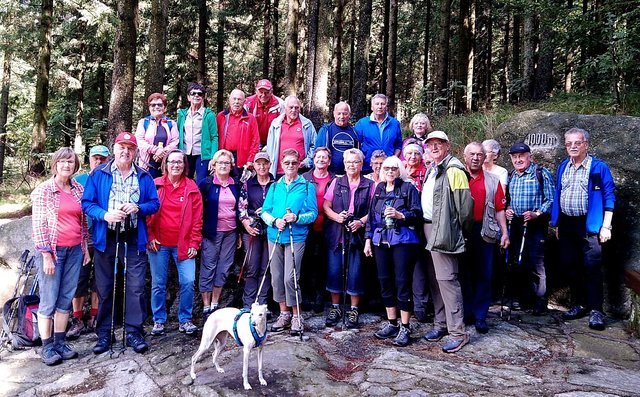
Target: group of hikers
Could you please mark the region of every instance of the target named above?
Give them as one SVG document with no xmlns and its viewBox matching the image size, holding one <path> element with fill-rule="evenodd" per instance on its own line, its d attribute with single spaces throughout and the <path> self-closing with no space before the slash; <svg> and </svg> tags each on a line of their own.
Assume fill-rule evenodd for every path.
<svg viewBox="0 0 640 397">
<path fill-rule="evenodd" d="M 404 140 L 399 122 L 388 113 L 386 96 L 377 93 L 371 100 L 371 114 L 350 125 L 351 109 L 345 101 L 334 104 L 333 120 L 316 131 L 312 122 L 301 114 L 301 104 L 297 97 L 276 98 L 270 80 L 257 81 L 255 94 L 247 98 L 239 88 L 230 92 L 228 107 L 217 114 L 205 106 L 206 87 L 192 82 L 187 91 L 190 107 L 179 110 L 176 122 L 166 116 L 167 97 L 157 92 L 148 97 L 149 115 L 138 122 L 135 133 L 119 132 L 111 149 L 101 145 L 90 148 L 90 173 L 74 176 L 82 164 L 72 148 L 60 148 L 51 158 L 52 177 L 33 190 L 33 240 L 39 253 L 40 301 L 38 325 L 43 344 L 40 357 L 48 366 L 79 356 L 65 341 L 91 328 L 97 335 L 94 354 L 107 353 L 115 339 L 115 298 L 118 261 L 124 266 L 123 301 L 123 342 L 140 354 L 148 349 L 143 325 L 147 318 L 146 271 L 151 270 L 152 335 L 163 335 L 167 319 L 166 294 L 171 258 L 177 269 L 179 287 L 178 332 L 197 334 L 193 313 L 197 257 L 200 263 L 197 283 L 203 306 L 203 321 L 219 308 L 222 291 L 231 272 L 237 248 L 245 249 L 243 307 L 273 299 L 280 311 L 270 330 L 302 334 L 305 326 L 300 307 L 300 278 L 307 279 L 307 297 L 326 311 L 326 326 L 358 327 L 366 276 L 375 268 L 387 321 L 373 336 L 404 347 L 411 342 L 410 316 L 424 322 L 433 308 L 433 326 L 423 339 L 434 343 L 449 335 L 441 349 L 453 354 L 470 341 L 465 325 L 473 325 L 479 334 L 489 330 L 486 320 L 491 303 L 494 260 L 499 247 L 506 249 L 515 271 L 508 288 L 514 310 L 531 309 L 534 315 L 544 315 L 547 307 L 544 247 L 549 221 L 559 237 L 563 262 L 571 269 L 572 306 L 562 317 L 568 320 L 588 316 L 591 329 L 604 330 L 601 244 L 609 240 L 615 199 L 613 178 L 606 164 L 588 153 L 589 133 L 580 127 L 567 130 L 564 137 L 568 158 L 559 165 L 556 177 L 532 161 L 531 149 L 524 143 L 514 143 L 508 151 L 514 170 L 510 172 L 495 163 L 502 149 L 496 140 L 468 143 L 462 161 L 452 155 L 448 134 L 433 129 L 425 113 L 415 114 L 409 125 L 412 135 Z M 90 309 L 86 323 L 83 308 L 90 290 Z"/>
</svg>

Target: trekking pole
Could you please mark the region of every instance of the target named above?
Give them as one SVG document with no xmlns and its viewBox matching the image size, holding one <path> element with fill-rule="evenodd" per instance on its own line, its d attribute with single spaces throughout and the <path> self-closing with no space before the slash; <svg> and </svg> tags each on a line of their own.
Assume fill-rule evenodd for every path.
<svg viewBox="0 0 640 397">
<path fill-rule="evenodd" d="M 131 224 L 131 218 L 128 214 L 125 219 L 124 247 L 123 266 L 123 289 L 122 312 L 122 346 L 120 352 L 121 355 L 126 349 L 126 329 L 125 325 L 126 311 L 126 298 L 127 290 L 126 292 L 127 282 L 127 271 L 128 241 Z"/>
<path fill-rule="evenodd" d="M 254 236 L 250 235 L 249 240 L 249 244 L 248 242 L 249 247 L 244 247 L 246 248 L 246 252 L 238 277 L 237 283 L 240 284 L 240 283 L 242 279 L 246 263 L 251 256 L 253 247 Z"/>
<path fill-rule="evenodd" d="M 266 280 L 266 276 L 269 270 L 275 250 L 276 250 L 281 234 L 281 230 L 278 230 L 273 247 L 269 255 L 267 265 L 257 292 L 255 300 L 255 303 L 258 303 L 258 300 L 265 281 Z"/>
<path fill-rule="evenodd" d="M 290 243 L 290 248 L 292 257 L 293 265 L 294 290 L 295 290 L 296 307 L 298 315 L 298 324 L 300 328 L 300 340 L 303 341 L 303 335 L 304 331 L 301 318 L 302 314 L 301 314 L 298 294 L 299 290 L 299 285 L 298 285 L 296 265 L 294 247 L 292 232 L 292 224 L 288 222 L 289 229 L 290 239 L 289 237 Z M 287 213 L 291 213 L 291 208 L 286 208 Z"/>
<path fill-rule="evenodd" d="M 113 284 L 112 299 L 111 320 L 111 324 L 109 338 L 109 355 L 111 359 L 114 353 L 113 348 L 113 339 L 115 335 L 115 325 L 114 321 L 115 315 L 115 306 L 116 288 L 117 274 L 119 250 L 120 238 L 120 231 L 121 223 L 117 221 L 116 226 L 116 244 L 114 264 Z"/>
<path fill-rule="evenodd" d="M 22 254 L 19 260 L 21 265 L 20 264 L 18 275 L 12 296 L 10 298 L 14 298 L 17 296 L 20 285 L 21 280 L 23 275 L 27 275 L 26 276 L 24 283 L 30 272 L 27 260 L 30 252 L 29 250 L 25 250 Z"/>
<path fill-rule="evenodd" d="M 346 300 L 348 280 L 348 273 L 350 250 L 350 245 L 351 235 L 350 230 L 348 224 L 345 227 L 345 232 L 343 232 L 342 257 L 343 261 L 343 309 L 346 313 Z M 343 316 L 343 329 L 347 328 L 346 327 L 346 315 Z"/>
<path fill-rule="evenodd" d="M 35 259 L 34 255 L 26 261 L 29 251 L 25 250 L 20 259 L 23 264 L 20 271 L 13 295 L 11 299 L 15 299 L 17 297 L 22 295 L 30 274 Z M 18 309 L 18 304 L 13 304 L 8 312 L 6 317 L 3 321 L 8 325 L 10 325 L 16 316 Z M 4 341 L 8 338 L 9 332 L 3 325 L 0 334 L 0 351 L 4 346 Z M 20 280 L 23 274 L 27 274 L 21 285 Z"/>
<path fill-rule="evenodd" d="M 508 274 L 510 271 L 509 251 L 508 247 L 505 250 L 505 270 L 504 274 L 502 278 L 502 289 L 500 305 L 501 305 L 500 310 L 500 318 L 503 318 L 503 314 L 504 308 L 507 283 L 509 280 Z M 507 233 L 510 238 L 511 220 L 508 220 L 507 227 Z M 510 320 L 511 310 L 509 310 L 508 320 Z"/>
<path fill-rule="evenodd" d="M 522 260 L 523 252 L 525 244 L 526 237 L 527 231 L 527 222 L 524 222 L 523 227 L 523 232 L 521 244 L 519 252 L 518 261 L 518 266 L 520 267 L 522 264 Z"/>
</svg>

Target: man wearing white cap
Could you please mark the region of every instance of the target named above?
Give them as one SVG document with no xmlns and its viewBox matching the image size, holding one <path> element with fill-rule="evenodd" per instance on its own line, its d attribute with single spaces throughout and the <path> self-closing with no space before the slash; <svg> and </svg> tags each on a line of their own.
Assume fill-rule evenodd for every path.
<svg viewBox="0 0 640 397">
<path fill-rule="evenodd" d="M 146 217 L 158 211 L 160 205 L 155 185 L 151 175 L 133 163 L 137 152 L 137 142 L 135 136 L 128 132 L 122 132 L 116 137 L 113 149 L 114 160 L 97 167 L 88 178 L 82 200 L 82 209 L 92 221 L 92 239 L 94 247 L 94 259 L 96 284 L 100 302 L 96 322 L 96 332 L 98 339 L 93 351 L 96 354 L 105 353 L 111 345 L 112 317 L 114 270 L 114 262 L 117 257 L 125 261 L 123 245 L 118 246 L 118 241 L 129 247 L 126 258 L 126 300 L 124 326 L 127 333 L 125 342 L 139 354 L 149 349 L 143 337 L 143 323 L 147 315 L 146 310 L 145 279 L 147 264 L 147 234 Z"/>
<path fill-rule="evenodd" d="M 456 352 L 469 342 L 469 335 L 465 332 L 462 294 L 458 274 L 458 255 L 465 251 L 465 235 L 470 234 L 473 224 L 473 203 L 464 164 L 459 160 L 450 154 L 450 143 L 447 135 L 441 131 L 433 131 L 427 135 L 426 144 L 435 165 L 430 168 L 421 196 L 424 221 L 424 229 L 427 242 L 426 249 L 430 251 L 432 260 L 427 269 L 431 294 L 434 306 L 434 327 L 423 338 L 434 343 L 449 333 L 450 337 L 442 348 L 447 354 Z"/>
<path fill-rule="evenodd" d="M 255 85 L 256 94 L 248 97 L 245 102 L 245 108 L 250 113 L 254 115 L 257 121 L 260 138 L 260 143 L 261 147 L 266 146 L 269 128 L 274 119 L 284 112 L 284 101 L 273 94 L 273 87 L 271 82 L 267 79 L 261 79 Z"/>
</svg>

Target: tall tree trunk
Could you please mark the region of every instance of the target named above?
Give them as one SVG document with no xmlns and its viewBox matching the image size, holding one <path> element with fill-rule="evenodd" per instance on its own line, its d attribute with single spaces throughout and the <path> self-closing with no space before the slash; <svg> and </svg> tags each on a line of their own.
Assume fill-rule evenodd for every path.
<svg viewBox="0 0 640 397">
<path fill-rule="evenodd" d="M 424 56 L 423 77 L 423 89 L 427 88 L 429 79 L 429 67 L 430 45 L 430 29 L 431 23 L 424 23 L 425 28 L 424 35 L 424 43 L 423 52 Z M 426 0 L 426 16 L 425 21 L 431 21 L 432 4 L 431 0 Z"/>
<path fill-rule="evenodd" d="M 199 83 L 206 87 L 207 83 L 206 56 L 206 40 L 209 18 L 206 0 L 197 0 L 198 12 L 198 31 L 197 44 L 198 42 L 197 51 L 197 78 Z"/>
<path fill-rule="evenodd" d="M 164 93 L 165 60 L 167 41 L 168 9 L 168 0 L 151 0 L 151 17 L 149 33 L 149 43 L 148 66 L 145 81 L 145 106 L 146 104 L 146 97 L 155 92 Z"/>
<path fill-rule="evenodd" d="M 572 91 L 573 69 L 573 55 L 574 57 L 573 50 L 571 43 L 571 40 L 567 40 L 565 51 L 565 58 L 564 81 L 564 89 L 565 93 L 569 93 Z M 573 0 L 567 0 L 567 8 L 570 12 L 573 7 Z"/>
<path fill-rule="evenodd" d="M 389 50 L 390 30 L 389 24 L 390 22 L 390 4 L 392 0 L 384 0 L 383 18 L 382 39 L 382 55 L 381 59 L 382 63 L 380 69 L 380 78 L 379 87 L 377 90 L 378 92 L 382 92 L 386 89 L 387 73 L 387 66 Z"/>
<path fill-rule="evenodd" d="M 333 22 L 334 28 L 334 48 L 333 55 L 332 74 L 334 81 L 334 89 L 331 90 L 330 102 L 334 104 L 341 100 L 342 72 L 341 74 L 342 65 L 343 51 L 342 47 L 343 43 L 344 27 L 344 9 L 346 0 L 337 0 Z"/>
<path fill-rule="evenodd" d="M 535 23 L 535 15 L 526 15 L 524 21 L 524 56 L 523 75 L 522 94 L 521 92 L 522 99 L 527 100 L 532 99 L 534 78 L 535 78 L 535 65 L 537 38 Z"/>
<path fill-rule="evenodd" d="M 226 18 L 223 4 L 223 0 L 219 0 L 218 19 L 218 26 L 216 39 L 217 41 L 217 90 L 216 103 L 217 109 L 224 109 L 224 104 L 225 93 L 224 90 L 224 59 L 225 37 L 225 22 Z"/>
<path fill-rule="evenodd" d="M 396 58 L 398 38 L 397 36 L 398 28 L 398 0 L 389 0 L 389 24 L 388 45 L 387 68 L 383 73 L 387 75 L 386 82 L 386 94 L 389 99 L 389 111 L 394 115 L 396 111 L 396 85 L 397 81 L 396 76 Z"/>
<path fill-rule="evenodd" d="M 483 105 L 485 109 L 490 109 L 492 106 L 492 85 L 493 71 L 492 64 L 493 60 L 492 56 L 493 34 L 493 21 L 492 8 L 493 4 L 492 0 L 485 0 L 483 3 L 483 19 L 485 23 L 486 32 L 486 36 L 484 50 L 486 55 L 484 58 L 484 88 Z"/>
<path fill-rule="evenodd" d="M 9 97 L 11 78 L 11 65 L 13 54 L 8 46 L 7 49 L 4 53 L 3 68 L 3 75 L 0 91 L 0 184 L 2 184 L 4 180 L 4 169 L 6 146 L 6 126 L 8 118 L 9 101 Z"/>
<path fill-rule="evenodd" d="M 270 39 L 271 17 L 271 7 L 270 0 L 264 0 L 264 10 L 263 33 L 263 51 L 262 62 L 262 78 L 269 78 L 270 50 Z"/>
<path fill-rule="evenodd" d="M 308 0 L 308 37 L 306 65 L 305 92 L 305 112 L 309 115 L 313 107 L 312 101 L 313 95 L 316 60 L 316 52 L 318 40 L 318 33 L 320 0 Z"/>
<path fill-rule="evenodd" d="M 472 97 L 473 85 L 469 86 L 473 79 L 474 41 L 475 9 L 475 0 L 460 0 L 459 22 L 460 40 L 459 38 L 456 74 L 457 86 L 454 90 L 455 106 L 455 113 L 463 113 L 471 108 L 470 104 Z"/>
<path fill-rule="evenodd" d="M 436 95 L 440 97 L 447 94 L 447 88 L 449 77 L 448 70 L 449 66 L 450 48 L 450 33 L 451 11 L 452 0 L 442 0 L 440 10 L 440 34 L 438 39 L 437 52 L 434 58 L 434 87 L 436 91 Z"/>
<path fill-rule="evenodd" d="M 500 84 L 501 102 L 505 104 L 508 100 L 509 71 L 509 59 L 510 37 L 510 26 L 511 20 L 510 15 L 508 12 L 507 15 L 504 26 L 503 42 L 502 51 L 502 69 L 500 77 Z"/>
<path fill-rule="evenodd" d="M 539 100 L 545 99 L 551 92 L 553 85 L 554 35 L 549 18 L 544 18 L 540 24 L 540 38 L 538 46 L 539 48 L 535 76 L 533 87 L 533 100 Z"/>
<path fill-rule="evenodd" d="M 355 56 L 352 108 L 356 118 L 360 118 L 367 114 L 367 97 L 368 69 L 370 42 L 371 19 L 372 7 L 372 0 L 358 0 L 360 13 L 359 11 L 357 42 Z"/>
<path fill-rule="evenodd" d="M 133 101 L 135 70 L 138 5 L 138 0 L 117 0 L 117 13 L 120 24 L 116 30 L 112 79 L 108 121 L 108 147 L 112 144 L 117 134 L 122 131 L 131 131 L 133 124 Z"/>
<path fill-rule="evenodd" d="M 312 104 L 309 116 L 315 125 L 321 125 L 328 113 L 328 107 L 327 103 L 329 86 L 330 56 L 330 40 L 332 31 L 331 14 L 331 0 L 319 0 L 319 20 L 315 56 L 315 61 L 312 92 L 310 100 Z M 309 56 L 312 51 L 308 51 Z"/>
<path fill-rule="evenodd" d="M 513 26 L 512 33 L 513 31 L 512 48 L 512 64 L 511 69 L 512 77 L 511 81 L 514 81 L 522 77 L 521 64 L 521 32 L 520 32 L 522 20 L 521 16 L 517 10 L 513 16 Z M 510 96 L 510 100 L 513 104 L 518 101 L 521 93 L 511 89 Z"/>
<path fill-rule="evenodd" d="M 355 29 L 351 28 L 350 43 L 349 68 L 349 73 L 348 96 L 348 103 L 353 105 L 354 98 L 353 94 L 354 90 L 354 83 L 355 63 L 355 59 L 356 45 L 355 47 L 356 40 L 355 33 Z"/>
<path fill-rule="evenodd" d="M 81 40 L 80 49 L 78 71 L 78 80 L 80 85 L 77 91 L 76 96 L 75 132 L 74 150 L 82 159 L 85 152 L 85 145 L 83 141 L 84 96 L 85 77 L 86 55 L 86 43 Z"/>
<path fill-rule="evenodd" d="M 37 76 L 34 109 L 34 119 L 32 133 L 32 143 L 31 147 L 32 161 L 30 168 L 30 174 L 37 176 L 45 174 L 45 165 L 42 155 L 45 151 L 46 134 L 48 113 L 49 79 L 51 56 L 51 36 L 53 17 L 53 0 L 42 0 L 41 13 L 41 20 L 39 34 L 39 51 L 37 69 Z"/>
<path fill-rule="evenodd" d="M 272 35 L 273 47 L 273 51 L 272 51 L 274 59 L 279 56 L 280 41 L 279 38 L 279 0 L 273 0 L 273 8 L 272 6 L 273 13 L 271 21 L 272 30 L 271 28 Z M 273 61 L 273 70 L 272 74 L 274 81 L 274 85 L 279 83 L 283 76 L 283 70 L 281 66 L 281 62 Z"/>
<path fill-rule="evenodd" d="M 286 41 L 285 64 L 285 91 L 287 95 L 295 95 L 297 92 L 296 82 L 297 74 L 297 61 L 298 55 L 297 51 L 298 43 L 298 31 L 299 9 L 299 0 L 289 0 L 288 7 Z"/>
</svg>

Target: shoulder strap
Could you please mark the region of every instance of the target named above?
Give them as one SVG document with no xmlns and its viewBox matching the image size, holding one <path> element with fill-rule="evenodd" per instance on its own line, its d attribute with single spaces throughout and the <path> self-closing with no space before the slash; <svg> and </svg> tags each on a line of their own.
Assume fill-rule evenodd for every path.
<svg viewBox="0 0 640 397">
<path fill-rule="evenodd" d="M 544 200 L 545 197 L 544 192 L 544 178 L 542 168 L 543 167 L 537 164 L 536 165 L 536 175 L 539 185 L 540 192 L 541 196 Z"/>
</svg>

